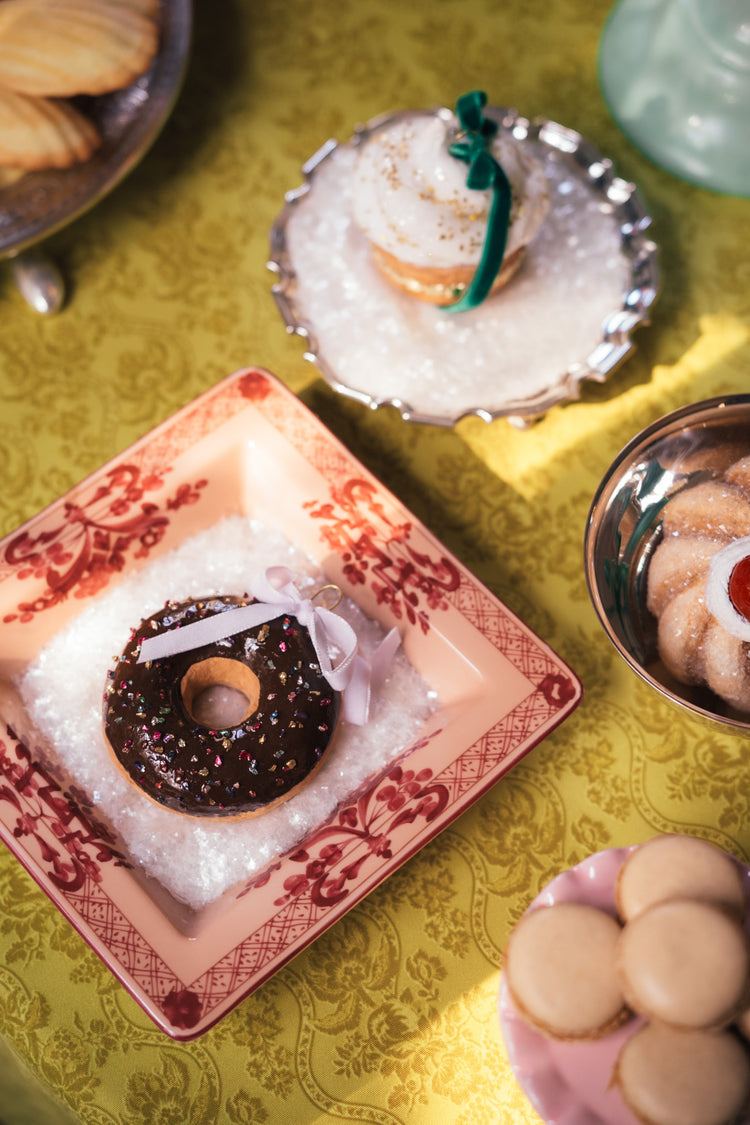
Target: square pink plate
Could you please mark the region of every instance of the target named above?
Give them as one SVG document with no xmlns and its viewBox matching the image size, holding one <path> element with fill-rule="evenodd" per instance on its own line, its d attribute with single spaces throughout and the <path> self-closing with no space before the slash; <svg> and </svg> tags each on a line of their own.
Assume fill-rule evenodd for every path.
<svg viewBox="0 0 750 1125">
<path fill-rule="evenodd" d="M 194 1039 L 261 984 L 460 814 L 569 714 L 581 699 L 581 685 L 570 669 L 422 526 L 277 378 L 257 368 L 235 372 L 0 542 L 0 838 L 159 1027 L 176 1040 Z M 394 759 L 294 849 L 202 911 L 192 913 L 148 884 L 122 853 L 87 795 L 55 774 L 15 688 L 16 678 L 52 636 L 92 600 L 132 572 L 228 515 L 240 513 L 275 526 L 317 561 L 328 577 L 384 628 L 399 627 L 407 657 L 440 698 L 440 705 L 413 745 L 394 749 Z"/>
</svg>

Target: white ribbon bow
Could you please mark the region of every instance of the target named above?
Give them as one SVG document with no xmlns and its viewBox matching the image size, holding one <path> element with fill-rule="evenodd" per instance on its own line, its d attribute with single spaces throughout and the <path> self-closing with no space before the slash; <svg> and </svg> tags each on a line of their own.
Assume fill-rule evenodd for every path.
<svg viewBox="0 0 750 1125">
<path fill-rule="evenodd" d="M 292 571 L 283 566 L 274 566 L 252 581 L 250 591 L 256 602 L 237 607 L 142 640 L 138 663 L 155 660 L 211 644 L 274 619 L 284 614 L 295 617 L 301 625 L 307 628 L 324 677 L 333 689 L 342 693 L 342 717 L 360 726 L 368 721 L 372 690 L 381 683 L 400 644 L 400 635 L 395 627 L 389 632 L 368 661 L 358 650 L 358 641 L 354 629 L 341 616 L 303 596 L 294 584 Z M 335 666 L 329 653 L 336 648 L 341 654 Z"/>
</svg>

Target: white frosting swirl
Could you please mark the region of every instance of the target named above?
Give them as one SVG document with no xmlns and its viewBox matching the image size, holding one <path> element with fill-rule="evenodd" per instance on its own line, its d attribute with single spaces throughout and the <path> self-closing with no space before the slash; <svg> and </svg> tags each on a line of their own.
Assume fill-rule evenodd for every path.
<svg viewBox="0 0 750 1125">
<path fill-rule="evenodd" d="M 420 266 L 444 268 L 478 263 L 484 243 L 492 190 L 471 190 L 465 185 L 469 166 L 447 151 L 459 128 L 456 116 L 443 111 L 438 115 L 417 114 L 401 119 L 374 133 L 359 149 L 353 174 L 353 205 L 355 221 L 371 242 L 404 261 Z M 505 257 L 532 240 L 549 207 L 548 182 L 541 164 L 509 135 L 498 132 L 491 145 L 491 153 L 501 165 L 512 188 L 511 215 Z"/>
</svg>

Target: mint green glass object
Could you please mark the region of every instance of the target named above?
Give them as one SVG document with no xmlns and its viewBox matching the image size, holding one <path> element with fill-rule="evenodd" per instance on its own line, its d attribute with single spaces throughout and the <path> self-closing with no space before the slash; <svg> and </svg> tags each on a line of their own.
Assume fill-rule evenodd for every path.
<svg viewBox="0 0 750 1125">
<path fill-rule="evenodd" d="M 469 165 L 466 183 L 470 189 L 480 190 L 493 189 L 493 197 L 488 217 L 487 230 L 480 261 L 471 283 L 458 302 L 441 308 L 448 312 L 462 312 L 476 307 L 484 301 L 490 292 L 503 260 L 507 238 L 512 197 L 511 187 L 504 171 L 487 149 L 498 129 L 496 123 L 484 117 L 482 111 L 488 100 L 484 91 L 473 91 L 458 98 L 455 111 L 461 128 L 459 136 L 449 147 L 450 154 Z"/>
<path fill-rule="evenodd" d="M 599 46 L 599 82 L 608 110 L 625 135 L 649 158 L 678 177 L 704 187 L 730 195 L 750 196 L 750 0 L 620 0 L 608 17 Z"/>
</svg>

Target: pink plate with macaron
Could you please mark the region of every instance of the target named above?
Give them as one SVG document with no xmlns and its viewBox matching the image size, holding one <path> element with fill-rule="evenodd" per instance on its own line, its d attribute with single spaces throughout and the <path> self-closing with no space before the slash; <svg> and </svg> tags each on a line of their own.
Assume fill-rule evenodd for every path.
<svg viewBox="0 0 750 1125">
<path fill-rule="evenodd" d="M 645 1022 L 636 1016 L 613 1033 L 600 1039 L 586 1042 L 563 1042 L 544 1037 L 520 1018 L 512 1002 L 503 975 L 499 997 L 500 1025 L 511 1065 L 517 1080 L 537 1112 L 548 1125 L 639 1125 L 637 1119 L 625 1104 L 617 1088 L 611 1084 L 614 1065 L 624 1044 Z M 615 888 L 618 872 L 633 847 L 602 850 L 555 877 L 531 903 L 528 910 L 565 902 L 583 903 L 615 914 Z M 746 890 L 750 893 L 750 867 L 740 863 Z"/>
</svg>

